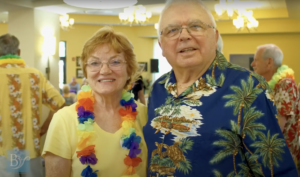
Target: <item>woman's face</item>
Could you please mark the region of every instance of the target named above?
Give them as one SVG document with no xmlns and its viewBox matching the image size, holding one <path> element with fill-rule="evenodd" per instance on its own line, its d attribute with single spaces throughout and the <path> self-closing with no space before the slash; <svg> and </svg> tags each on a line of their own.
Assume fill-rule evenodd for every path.
<svg viewBox="0 0 300 177">
<path fill-rule="evenodd" d="M 91 88 L 95 94 L 106 95 L 113 95 L 121 93 L 129 77 L 127 73 L 127 67 L 125 62 L 124 53 L 117 53 L 109 46 L 111 45 L 103 44 L 96 47 L 94 51 L 90 56 L 87 61 L 86 69 L 87 71 L 87 80 Z"/>
</svg>

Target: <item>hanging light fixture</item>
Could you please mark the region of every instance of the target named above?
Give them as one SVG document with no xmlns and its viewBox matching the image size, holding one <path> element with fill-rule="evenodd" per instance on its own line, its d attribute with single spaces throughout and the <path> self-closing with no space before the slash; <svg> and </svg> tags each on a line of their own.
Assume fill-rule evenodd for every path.
<svg viewBox="0 0 300 177">
<path fill-rule="evenodd" d="M 238 29 L 245 28 L 245 27 L 249 30 L 253 28 L 257 28 L 259 24 L 259 23 L 253 16 L 252 17 L 253 13 L 250 9 L 250 11 L 242 10 L 241 12 L 240 10 L 238 17 L 235 19 L 233 21 L 234 26 Z"/>
<path fill-rule="evenodd" d="M 123 9 L 125 10 L 121 13 L 119 13 L 119 18 L 121 21 L 121 23 L 130 23 L 130 24 L 134 23 L 134 22 L 138 24 L 142 24 L 146 22 L 152 17 L 152 13 L 150 11 L 146 11 L 146 8 L 144 6 L 140 5 L 136 6 L 130 6 L 126 8 Z"/>
<path fill-rule="evenodd" d="M 72 28 L 72 27 L 74 23 L 75 22 L 73 18 L 69 18 L 69 15 L 65 14 L 66 15 L 61 15 L 59 19 L 60 21 L 60 25 L 63 30 L 66 31 L 71 28 Z"/>
<path fill-rule="evenodd" d="M 253 11 L 249 10 L 246 10 L 243 5 L 240 4 L 240 1 L 236 0 L 237 1 L 231 0 L 220 0 L 220 3 L 215 5 L 215 10 L 218 16 L 220 17 L 224 15 L 225 14 L 227 14 L 228 17 L 233 20 L 233 24 L 236 28 L 240 30 L 240 29 L 247 28 L 249 32 L 251 30 L 249 29 L 254 29 L 258 27 L 259 23 L 253 16 Z M 234 15 L 237 18 L 233 18 Z"/>
</svg>

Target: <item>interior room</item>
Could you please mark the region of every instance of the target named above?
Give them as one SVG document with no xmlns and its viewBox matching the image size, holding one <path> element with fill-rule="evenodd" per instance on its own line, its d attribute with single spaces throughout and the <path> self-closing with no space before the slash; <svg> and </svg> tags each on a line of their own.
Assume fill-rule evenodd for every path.
<svg viewBox="0 0 300 177">
<path fill-rule="evenodd" d="M 162 53 L 159 42 L 157 29 L 160 15 L 164 6 L 165 0 L 136 0 L 120 1 L 106 0 L 102 1 L 84 0 L 80 1 L 64 0 L 0 0 L 0 36 L 7 33 L 17 36 L 20 41 L 21 58 L 25 61 L 26 65 L 37 69 L 45 76 L 56 89 L 62 91 L 64 85 L 75 79 L 81 85 L 85 80 L 82 67 L 81 57 L 83 46 L 88 39 L 99 29 L 105 26 L 111 26 L 116 31 L 121 32 L 128 37 L 134 48 L 134 52 L 140 68 L 143 68 L 142 76 L 145 87 L 145 99 L 147 104 L 150 85 L 162 75 L 169 72 L 172 68 Z M 295 82 L 300 84 L 300 53 L 300 0 L 202 0 L 216 21 L 216 27 L 223 41 L 222 53 L 229 62 L 240 65 L 245 68 L 253 71 L 251 64 L 258 46 L 265 44 L 275 44 L 283 51 L 283 64 L 288 66 L 295 71 Z M 42 114 L 41 124 L 45 121 L 50 110 L 44 106 Z M 41 136 L 41 150 L 45 140 L 45 136 Z"/>
</svg>

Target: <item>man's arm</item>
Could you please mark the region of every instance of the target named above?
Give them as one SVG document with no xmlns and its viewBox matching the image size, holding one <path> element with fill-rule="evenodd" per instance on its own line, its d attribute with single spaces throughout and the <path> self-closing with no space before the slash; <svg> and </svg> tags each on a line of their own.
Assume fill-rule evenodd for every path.
<svg viewBox="0 0 300 177">
<path fill-rule="evenodd" d="M 286 78 L 281 80 L 277 85 L 276 83 L 274 90 L 275 94 L 274 96 L 277 110 L 278 114 L 278 122 L 282 132 L 284 131 L 285 127 L 286 124 L 289 119 L 292 118 L 293 113 L 298 109 L 298 92 L 297 87 L 295 81 L 289 78 Z"/>
<path fill-rule="evenodd" d="M 42 136 L 46 133 L 48 129 L 53 116 L 56 111 L 57 113 L 57 111 L 65 106 L 65 104 L 63 104 L 59 109 L 55 111 L 51 111 L 51 109 L 46 119 L 41 128 L 40 135 L 41 136 Z"/>
<path fill-rule="evenodd" d="M 278 121 L 280 128 L 283 133 L 285 126 L 285 125 L 287 121 L 288 117 L 286 116 L 280 116 L 279 114 L 278 119 Z"/>
<path fill-rule="evenodd" d="M 243 138 L 245 149 L 249 152 L 250 156 L 255 155 L 259 156 L 257 157 L 254 162 L 259 164 L 260 170 L 266 177 L 271 175 L 281 177 L 291 177 L 298 176 L 296 167 L 291 154 L 288 147 L 278 122 L 284 127 L 286 118 L 285 117 L 275 118 L 275 115 L 278 115 L 275 107 L 269 98 L 266 97 L 266 92 L 264 89 L 263 92 L 259 94 L 251 106 L 257 114 L 257 118 L 253 120 L 254 125 L 260 127 L 260 129 L 252 129 L 255 134 L 255 138 L 251 138 L 246 134 L 245 138 Z M 251 118 L 248 116 L 243 118 L 243 129 Z M 255 171 L 257 167 L 253 166 L 252 171 Z M 249 114 L 246 110 L 245 115 L 250 115 Z M 251 162 L 249 157 L 246 161 Z"/>
</svg>

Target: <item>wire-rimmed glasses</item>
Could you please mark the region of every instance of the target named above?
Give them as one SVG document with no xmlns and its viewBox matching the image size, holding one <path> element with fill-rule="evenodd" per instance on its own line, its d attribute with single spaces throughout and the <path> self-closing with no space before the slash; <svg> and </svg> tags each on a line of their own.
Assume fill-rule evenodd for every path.
<svg viewBox="0 0 300 177">
<path fill-rule="evenodd" d="M 109 61 L 105 62 L 98 60 L 94 59 L 94 60 L 89 61 L 86 63 L 85 64 L 89 67 L 90 71 L 95 72 L 96 72 L 100 71 L 103 65 L 103 64 L 107 64 L 108 67 L 112 70 L 116 71 L 121 69 L 123 64 L 124 64 L 127 62 L 123 60 L 118 58 L 114 58 L 116 59 L 110 59 Z"/>
<path fill-rule="evenodd" d="M 209 28 L 215 29 L 215 27 L 211 25 L 205 23 L 201 21 L 190 22 L 186 27 L 184 27 L 177 25 L 170 25 L 162 30 L 160 33 L 160 35 L 162 35 L 168 38 L 173 39 L 177 39 L 180 35 L 182 31 L 182 29 L 186 29 L 189 33 L 190 35 L 195 36 L 199 36 L 203 35 L 205 31 Z"/>
</svg>

